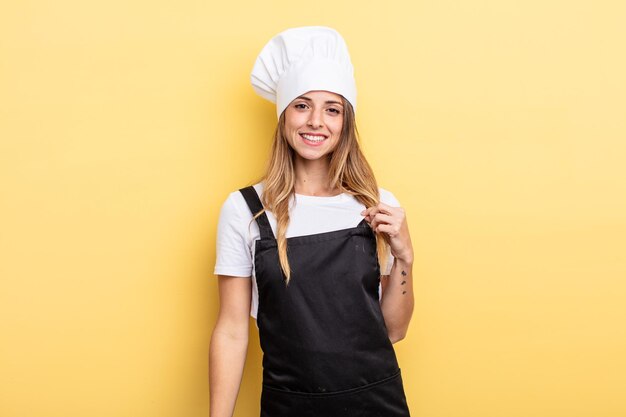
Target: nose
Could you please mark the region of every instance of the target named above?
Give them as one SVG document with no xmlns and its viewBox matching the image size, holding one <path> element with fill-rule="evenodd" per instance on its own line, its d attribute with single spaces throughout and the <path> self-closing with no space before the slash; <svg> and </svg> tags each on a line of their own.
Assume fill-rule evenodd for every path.
<svg viewBox="0 0 626 417">
<path fill-rule="evenodd" d="M 322 109 L 314 109 L 310 112 L 309 117 L 309 119 L 307 124 L 312 127 L 315 128 L 323 127 L 323 124 Z"/>
</svg>

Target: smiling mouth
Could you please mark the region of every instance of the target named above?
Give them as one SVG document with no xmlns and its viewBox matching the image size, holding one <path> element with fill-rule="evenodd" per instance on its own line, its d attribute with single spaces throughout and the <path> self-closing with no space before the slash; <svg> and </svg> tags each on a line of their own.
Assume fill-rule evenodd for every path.
<svg viewBox="0 0 626 417">
<path fill-rule="evenodd" d="M 317 143 L 319 143 L 323 141 L 327 138 L 325 135 L 317 135 L 300 133 L 300 136 L 304 138 L 306 140 L 310 142 Z"/>
</svg>

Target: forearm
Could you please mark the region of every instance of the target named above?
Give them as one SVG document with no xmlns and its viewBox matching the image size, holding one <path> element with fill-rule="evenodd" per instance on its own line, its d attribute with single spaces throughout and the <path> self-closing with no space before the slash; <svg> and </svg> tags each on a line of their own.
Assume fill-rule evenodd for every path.
<svg viewBox="0 0 626 417">
<path fill-rule="evenodd" d="M 213 333 L 211 340 L 209 356 L 209 380 L 210 402 L 210 417 L 232 417 L 242 378 L 248 343 L 248 337 L 234 337 L 230 334 L 226 332 L 222 332 L 217 326 Z"/>
<path fill-rule="evenodd" d="M 405 260 L 395 258 L 387 283 L 385 285 L 381 300 L 381 307 L 390 340 L 394 343 L 404 338 L 406 334 L 413 311 L 414 305 L 412 270 L 413 263 L 411 259 Z"/>
</svg>

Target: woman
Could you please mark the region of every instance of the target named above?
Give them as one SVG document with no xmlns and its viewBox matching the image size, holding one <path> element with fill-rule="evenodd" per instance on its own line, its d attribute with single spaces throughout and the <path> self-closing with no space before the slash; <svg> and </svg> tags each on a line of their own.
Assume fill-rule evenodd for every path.
<svg viewBox="0 0 626 417">
<path fill-rule="evenodd" d="M 256 184 L 231 193 L 223 205 L 218 226 L 216 274 L 219 280 L 220 308 L 210 347 L 211 417 L 232 417 L 242 375 L 248 340 L 248 313 L 256 318 L 263 354 L 262 417 L 409 416 L 400 372 L 392 344 L 404 338 L 413 309 L 412 273 L 413 251 L 405 215 L 392 193 L 378 187 L 373 172 L 360 150 L 355 123 L 356 93 L 353 71 L 345 42 L 335 30 L 324 27 L 301 27 L 279 33 L 262 50 L 250 75 L 256 93 L 276 104 L 279 118 L 266 175 Z"/>
</svg>

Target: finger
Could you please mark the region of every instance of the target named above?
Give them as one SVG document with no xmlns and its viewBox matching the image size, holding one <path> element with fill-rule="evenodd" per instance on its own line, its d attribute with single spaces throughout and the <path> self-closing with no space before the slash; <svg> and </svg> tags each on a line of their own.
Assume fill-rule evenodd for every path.
<svg viewBox="0 0 626 417">
<path fill-rule="evenodd" d="M 390 214 L 388 213 L 392 213 L 397 207 L 394 207 L 387 204 L 381 201 L 374 207 L 377 207 L 379 211 L 380 211 Z"/>
<path fill-rule="evenodd" d="M 368 214 L 371 219 L 375 217 L 378 213 L 382 212 L 380 207 L 376 206 L 373 206 L 369 209 Z M 386 212 L 385 212 L 385 214 L 391 214 Z"/>
<path fill-rule="evenodd" d="M 378 211 L 377 207 L 375 206 L 371 206 L 373 207 L 369 207 L 361 212 L 361 216 L 362 214 L 366 219 L 367 222 L 371 222 L 371 221 Z"/>
<path fill-rule="evenodd" d="M 392 215 L 397 208 L 398 207 L 393 207 L 381 202 L 375 206 L 369 207 L 361 212 L 361 215 L 364 215 L 365 217 L 369 217 L 368 221 L 371 221 L 375 215 L 379 213 L 383 213 L 388 215 Z"/>
<path fill-rule="evenodd" d="M 379 224 L 374 230 L 377 232 L 385 233 L 391 237 L 394 237 L 398 235 L 400 230 L 399 226 L 387 224 Z"/>
<path fill-rule="evenodd" d="M 387 223 L 389 224 L 394 223 L 395 218 L 391 215 L 380 212 L 379 212 L 372 218 L 375 220 L 379 222 L 380 223 Z"/>
<path fill-rule="evenodd" d="M 382 224 L 393 224 L 397 223 L 396 219 L 392 216 L 379 212 L 372 218 L 370 224 L 374 229 L 377 225 Z"/>
</svg>

